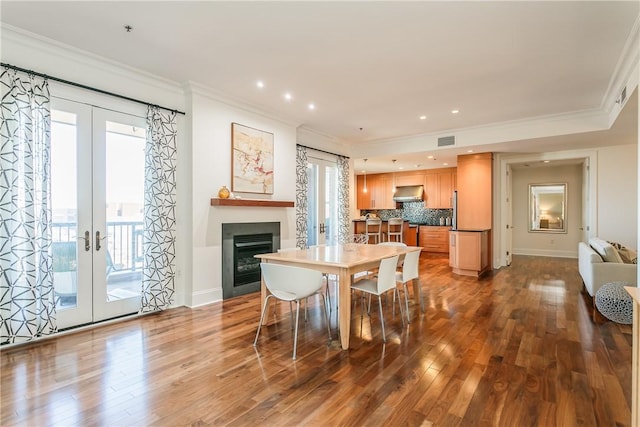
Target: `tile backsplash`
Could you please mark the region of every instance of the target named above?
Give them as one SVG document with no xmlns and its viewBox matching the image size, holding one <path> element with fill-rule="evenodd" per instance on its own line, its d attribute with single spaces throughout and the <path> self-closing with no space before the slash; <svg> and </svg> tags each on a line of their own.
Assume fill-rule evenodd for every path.
<svg viewBox="0 0 640 427">
<path fill-rule="evenodd" d="M 403 208 L 402 209 L 380 210 L 360 210 L 361 215 L 365 215 L 368 213 L 374 213 L 384 220 L 395 217 L 400 217 L 412 223 L 416 223 L 432 225 L 440 225 L 440 218 L 452 217 L 453 213 L 453 209 L 433 209 L 425 208 L 423 202 L 407 202 L 402 204 Z"/>
</svg>

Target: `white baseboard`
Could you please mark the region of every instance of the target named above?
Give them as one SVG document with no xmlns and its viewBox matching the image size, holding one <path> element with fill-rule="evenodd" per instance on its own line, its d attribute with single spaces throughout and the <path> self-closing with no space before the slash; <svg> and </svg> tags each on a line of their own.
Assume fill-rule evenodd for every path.
<svg viewBox="0 0 640 427">
<path fill-rule="evenodd" d="M 188 307 L 193 308 L 201 306 L 210 304 L 216 302 L 222 301 L 223 297 L 221 289 L 216 289 L 212 290 L 208 290 L 196 291 L 191 294 L 191 304 L 184 304 Z"/>
<path fill-rule="evenodd" d="M 571 258 L 577 259 L 578 255 L 577 251 L 555 250 L 534 249 L 522 248 L 514 248 L 513 253 L 515 255 L 543 256 L 546 257 Z"/>
</svg>

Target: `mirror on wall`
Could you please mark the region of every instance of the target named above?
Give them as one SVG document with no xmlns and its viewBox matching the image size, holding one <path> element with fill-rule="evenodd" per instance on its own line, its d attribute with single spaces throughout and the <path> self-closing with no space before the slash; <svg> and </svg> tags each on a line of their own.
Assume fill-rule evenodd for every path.
<svg viewBox="0 0 640 427">
<path fill-rule="evenodd" d="M 529 184 L 529 232 L 536 232 L 567 233 L 566 217 L 567 193 L 567 183 L 555 183 L 553 184 Z"/>
</svg>

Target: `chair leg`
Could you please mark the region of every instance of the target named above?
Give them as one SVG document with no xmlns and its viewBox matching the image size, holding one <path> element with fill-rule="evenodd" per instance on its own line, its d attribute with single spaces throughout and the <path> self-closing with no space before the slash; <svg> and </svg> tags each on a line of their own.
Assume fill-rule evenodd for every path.
<svg viewBox="0 0 640 427">
<path fill-rule="evenodd" d="M 384 342 L 386 343 L 386 337 L 384 323 L 383 311 L 382 306 L 381 295 L 378 296 L 379 300 L 379 309 L 381 325 L 383 341 Z"/>
<path fill-rule="evenodd" d="M 408 318 L 408 305 L 407 308 L 407 320 L 405 323 L 405 314 L 403 313 L 401 300 L 399 292 L 399 291 L 398 287 L 394 288 L 394 301 L 396 298 L 396 292 L 397 294 L 397 299 L 401 318 L 403 322 L 403 327 L 405 326 L 404 325 L 409 323 Z M 405 303 L 406 301 L 406 293 L 405 295 Z"/>
<path fill-rule="evenodd" d="M 292 330 L 294 328 L 293 317 L 293 312 L 292 301 L 288 301 L 290 302 L 290 314 L 291 322 L 291 326 Z"/>
<path fill-rule="evenodd" d="M 424 299 L 423 297 L 421 285 L 419 277 L 412 280 L 418 281 L 417 282 L 418 286 L 417 286 L 419 293 L 420 307 L 423 314 L 425 311 Z"/>
<path fill-rule="evenodd" d="M 298 299 L 296 302 L 296 319 L 294 336 L 293 359 L 294 360 L 296 359 L 297 345 L 298 328 L 299 318 L 300 301 Z"/>
<path fill-rule="evenodd" d="M 330 292 L 329 277 L 328 275 L 325 275 L 326 283 L 326 298 L 328 302 L 329 308 L 329 312 L 331 312 L 332 311 L 331 298 Z"/>
<path fill-rule="evenodd" d="M 362 296 L 361 294 L 361 326 L 360 330 L 362 335 L 363 318 L 364 316 L 365 306 L 365 293 L 363 292 L 361 292 Z"/>
<path fill-rule="evenodd" d="M 269 298 L 273 295 L 268 295 L 265 300 L 262 311 L 258 327 L 254 341 L 253 345 L 255 346 L 257 345 L 257 341 L 261 330 L 261 326 L 263 322 Z"/>
<path fill-rule="evenodd" d="M 407 284 L 405 281 L 403 284 L 405 299 L 405 305 L 407 317 L 407 323 L 410 323 L 409 307 L 408 302 L 408 289 Z"/>
</svg>

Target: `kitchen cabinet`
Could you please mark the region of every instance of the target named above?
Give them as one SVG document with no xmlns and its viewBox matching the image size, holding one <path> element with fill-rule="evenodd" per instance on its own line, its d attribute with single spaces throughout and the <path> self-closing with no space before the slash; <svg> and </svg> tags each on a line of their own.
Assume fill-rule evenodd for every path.
<svg viewBox="0 0 640 427">
<path fill-rule="evenodd" d="M 481 231 L 453 231 L 449 232 L 449 264 L 453 268 L 453 272 L 457 274 L 478 277 L 490 269 L 489 255 L 490 251 L 489 238 L 489 230 Z"/>
<path fill-rule="evenodd" d="M 393 200 L 394 181 L 396 187 L 403 186 L 423 185 L 425 189 L 425 208 L 444 208 L 448 209 L 452 208 L 452 197 L 456 184 L 456 168 L 443 168 L 421 171 L 403 172 L 397 173 L 373 174 L 367 175 L 367 193 L 364 192 L 364 175 L 357 176 L 356 183 L 356 203 L 357 209 L 371 210 L 376 209 L 397 209 L 396 204 Z"/>
<path fill-rule="evenodd" d="M 410 174 L 396 174 L 395 181 L 396 179 L 396 187 L 405 186 L 424 185 L 424 173 L 414 173 Z"/>
<path fill-rule="evenodd" d="M 492 182 L 493 164 L 492 153 L 483 153 L 481 154 L 462 155 L 457 158 L 458 165 L 457 170 L 457 198 L 458 202 L 457 211 L 457 228 L 464 230 L 483 230 L 492 228 Z"/>
<path fill-rule="evenodd" d="M 447 168 L 428 171 L 425 175 L 424 185 L 425 187 L 425 208 L 444 209 L 448 209 L 452 208 L 453 192 L 456 187 L 456 168 Z"/>
<path fill-rule="evenodd" d="M 418 246 L 423 247 L 423 252 L 445 253 L 449 252 L 449 232 L 452 227 L 428 226 L 420 226 L 418 236 L 419 242 Z"/>
<path fill-rule="evenodd" d="M 455 189 L 456 176 L 456 172 L 447 172 L 439 174 L 439 197 L 438 197 L 440 208 L 453 208 L 453 193 Z"/>
<path fill-rule="evenodd" d="M 357 209 L 395 209 L 396 207 L 393 197 L 393 178 L 391 174 L 373 174 L 366 177 L 367 192 L 364 191 L 364 175 L 357 176 Z"/>
</svg>

